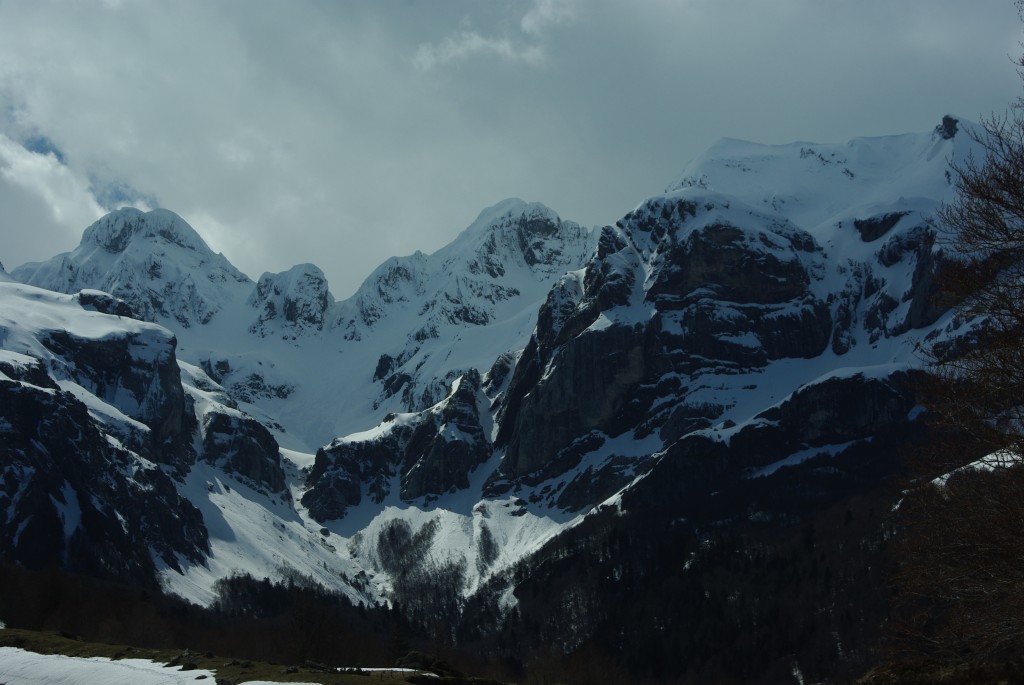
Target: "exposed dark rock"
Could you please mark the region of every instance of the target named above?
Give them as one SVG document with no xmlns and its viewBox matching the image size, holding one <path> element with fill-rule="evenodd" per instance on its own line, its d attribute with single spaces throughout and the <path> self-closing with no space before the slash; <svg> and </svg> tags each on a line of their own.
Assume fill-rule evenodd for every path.
<svg viewBox="0 0 1024 685">
<path fill-rule="evenodd" d="M 117 407 L 129 416 L 147 425 L 150 429 L 148 444 L 138 445 L 146 457 L 158 462 L 171 465 L 184 475 L 194 458 L 190 443 L 184 393 L 175 354 L 175 337 L 152 329 L 140 333 L 126 332 L 121 336 L 96 339 L 80 337 L 66 331 L 49 331 L 40 339 L 47 348 L 67 361 L 66 372 L 76 382 L 100 398 Z"/>
<path fill-rule="evenodd" d="M 604 500 L 623 488 L 638 475 L 650 469 L 653 465 L 652 460 L 639 460 L 614 456 L 597 468 L 587 468 L 563 488 L 556 501 L 556 506 L 567 511 L 579 511 Z"/>
<path fill-rule="evenodd" d="M 937 274 L 942 264 L 940 256 L 935 254 L 929 241 L 920 251 L 913 275 L 911 287 L 905 296 L 911 301 L 905 325 L 911 329 L 923 328 L 934 323 L 948 310 L 952 303 L 943 297 L 937 278 Z"/>
<path fill-rule="evenodd" d="M 249 481 L 258 489 L 288 496 L 278 444 L 268 430 L 259 422 L 246 415 L 211 412 L 204 418 L 203 435 L 203 455 L 206 460 L 227 472 L 232 473 Z"/>
<path fill-rule="evenodd" d="M 654 465 L 650 474 L 623 493 L 622 505 L 625 510 L 664 507 L 676 509 L 690 497 L 697 495 L 705 496 L 726 482 L 739 476 L 730 473 L 728 460 L 729 448 L 725 443 L 711 436 L 696 432 L 685 436 L 668 447 L 665 455 Z"/>
<path fill-rule="evenodd" d="M 660 435 L 666 444 L 671 444 L 691 432 L 710 426 L 713 421 L 720 416 L 724 408 L 718 405 L 700 404 L 695 405 L 683 402 L 677 405 L 672 410 L 670 416 L 661 428 Z"/>
<path fill-rule="evenodd" d="M 262 336 L 278 334 L 287 339 L 299 335 L 323 330 L 328 312 L 334 300 L 329 291 L 326 278 L 319 268 L 310 264 L 303 264 L 279 274 L 265 274 L 261 277 L 247 303 L 258 312 L 257 319 L 249 328 L 250 332 Z"/>
<path fill-rule="evenodd" d="M 270 383 L 262 373 L 251 373 L 243 377 L 236 379 L 228 379 L 224 385 L 231 395 L 241 401 L 251 403 L 260 398 L 267 398 L 286 399 L 294 392 L 294 386 L 286 383 Z"/>
<path fill-rule="evenodd" d="M 864 242 L 873 242 L 884 235 L 899 223 L 902 218 L 908 214 L 908 212 L 893 212 L 863 219 L 854 219 L 854 226 Z"/>
<path fill-rule="evenodd" d="M 381 502 L 388 492 L 390 480 L 396 473 L 401 475 L 400 496 L 407 501 L 430 495 L 439 495 L 455 489 L 468 487 L 468 474 L 491 455 L 489 437 L 481 424 L 480 407 L 484 404 L 479 373 L 473 370 L 457 380 L 457 385 L 445 400 L 409 419 L 389 414 L 376 436 L 366 440 L 337 440 L 329 446 L 318 450 L 302 501 L 315 519 L 322 522 L 343 517 L 349 507 L 360 503 L 365 492 L 376 502 Z"/>
<path fill-rule="evenodd" d="M 924 250 L 930 250 L 934 242 L 934 229 L 923 224 L 895 234 L 882 245 L 877 254 L 878 263 L 885 267 L 890 267 L 907 259 L 913 259 L 921 256 Z"/>
<path fill-rule="evenodd" d="M 439 407 L 432 418 L 420 424 L 413 433 L 406 448 L 401 486 L 402 499 L 413 499 L 429 494 L 441 494 L 453 488 L 468 488 L 468 472 L 488 459 L 491 449 L 489 439 L 481 424 L 477 399 L 481 391 L 479 373 L 472 371 L 461 378 L 456 389 Z"/>
<path fill-rule="evenodd" d="M 916 401 L 910 389 L 906 374 L 901 373 L 887 378 L 873 378 L 858 374 L 849 377 L 833 378 L 802 388 L 781 404 L 759 414 L 751 424 L 732 437 L 730 444 L 735 463 L 747 467 L 763 466 L 809 448 L 842 445 L 859 440 L 869 440 L 883 428 L 906 424 Z"/>
<path fill-rule="evenodd" d="M 489 397 L 494 397 L 503 391 L 514 370 L 517 358 L 517 354 L 510 352 L 506 352 L 498 356 L 485 376 L 483 380 L 482 388 Z"/>
<path fill-rule="evenodd" d="M 86 574 L 156 585 L 154 557 L 179 570 L 179 558 L 199 564 L 208 550 L 207 534 L 200 513 L 178 494 L 170 478 L 159 468 L 138 460 L 134 455 L 112 444 L 95 425 L 85 405 L 66 392 L 56 392 L 20 382 L 0 381 L 0 510 L 8 513 L 0 518 L 0 542 L 3 557 L 34 569 L 56 564 Z"/>
<path fill-rule="evenodd" d="M 374 381 L 382 380 L 389 375 L 395 366 L 396 360 L 387 353 L 380 355 L 373 377 Z"/>
<path fill-rule="evenodd" d="M 655 463 L 651 473 L 622 494 L 625 511 L 665 508 L 683 516 L 700 516 L 709 524 L 727 516 L 731 521 L 755 507 L 779 507 L 782 511 L 799 506 L 798 499 L 807 498 L 828 501 L 830 492 L 839 493 L 866 478 L 875 482 L 884 474 L 891 474 L 898 468 L 900 448 L 920 434 L 912 410 L 916 404 L 911 376 L 903 371 L 890 376 L 874 378 L 859 374 L 833 378 L 802 388 L 776 407 L 763 412 L 727 440 L 712 432 L 693 432 L 669 445 L 664 456 Z M 747 484 L 759 469 L 775 465 L 796 455 L 803 456 L 767 477 L 766 491 L 775 493 L 783 481 L 790 490 L 770 496 L 774 504 L 754 499 Z M 803 474 L 789 479 L 787 472 Z"/>
<path fill-rule="evenodd" d="M 677 440 L 688 432 L 706 426 L 721 414 L 723 407 L 685 401 L 689 388 L 679 379 L 711 372 L 740 373 L 786 357 L 811 358 L 825 351 L 834 332 L 830 306 L 810 293 L 811 269 L 820 252 L 810 235 L 790 225 L 774 224 L 771 231 L 747 229 L 718 221 L 690 231 L 688 223 L 705 211 L 716 211 L 716 205 L 658 198 L 602 232 L 597 252 L 581 281 L 568 275 L 553 288 L 539 314 L 536 332 L 519 359 L 505 397 L 496 443 L 507 448 L 503 463 L 490 482 L 537 483 L 575 466 L 573 442 L 594 430 L 614 437 L 632 429 L 639 438 L 658 430 L 665 440 Z M 640 279 L 645 280 L 644 302 L 654 308 L 647 320 L 626 325 L 598 322 L 599 316 L 634 302 Z M 617 472 L 614 464 L 590 477 L 599 480 Z M 579 486 L 563 502 L 581 505 Z"/>
<path fill-rule="evenodd" d="M 134 312 L 128 303 L 120 299 L 100 291 L 88 290 L 78 292 L 77 298 L 80 304 L 83 308 L 112 315 L 130 318 L 140 318 Z"/>
<path fill-rule="evenodd" d="M 335 441 L 331 446 L 318 449 L 307 483 L 307 489 L 301 498 L 302 504 L 308 508 L 312 517 L 321 522 L 343 518 L 350 506 L 361 504 L 364 486 L 373 501 L 381 502 L 388 492 L 388 483 L 395 470 L 394 461 L 402 452 L 412 430 L 404 426 L 396 426 L 378 440 L 350 442 Z"/>
<path fill-rule="evenodd" d="M 398 393 L 408 384 L 412 381 L 412 376 L 407 373 L 397 373 L 387 378 L 383 385 L 383 397 L 390 397 Z"/>
<path fill-rule="evenodd" d="M 41 360 L 33 358 L 26 363 L 22 364 L 5 361 L 0 361 L 0 372 L 12 379 L 42 388 L 55 390 L 59 389 L 57 383 L 49 376 L 44 364 Z"/>
<path fill-rule="evenodd" d="M 959 120 L 949 115 L 944 115 L 941 124 L 936 127 L 935 131 L 944 139 L 948 140 L 953 138 L 958 131 Z"/>
<path fill-rule="evenodd" d="M 555 372 L 535 384 L 521 398 L 502 467 L 502 475 L 523 476 L 539 470 L 560 450 L 570 444 L 579 436 L 604 427 L 624 405 L 629 394 L 644 377 L 645 365 L 643 331 L 623 326 L 616 326 L 605 330 L 588 332 L 573 339 L 562 348 Z M 511 417 L 506 413 L 505 426 Z"/>
<path fill-rule="evenodd" d="M 751 248 L 747 233 L 736 227 L 720 224 L 692 232 L 684 243 L 668 248 L 664 253 L 664 260 L 654 282 L 647 291 L 647 299 L 652 301 L 680 299 L 699 289 L 713 299 L 741 303 L 781 303 L 806 294 L 809 277 L 802 263 L 795 259 L 784 261 L 770 251 Z M 790 240 L 790 247 L 803 251 L 803 244 Z"/>
<path fill-rule="evenodd" d="M 221 384 L 232 370 L 229 361 L 225 359 L 214 360 L 212 359 L 203 359 L 200 364 L 201 367 L 208 376 L 217 383 Z"/>
<path fill-rule="evenodd" d="M 702 299 L 684 308 L 678 316 L 683 335 L 666 336 L 686 354 L 699 359 L 698 364 L 706 364 L 706 360 L 721 360 L 746 368 L 762 366 L 770 360 L 789 357 L 810 358 L 819 355 L 827 345 L 832 331 L 832 321 L 829 309 L 824 303 L 811 295 L 779 305 L 724 305 L 716 300 Z"/>
<path fill-rule="evenodd" d="M 881 338 L 900 335 L 910 330 L 931 325 L 947 310 L 951 303 L 941 299 L 937 275 L 943 264 L 941 254 L 935 247 L 935 229 L 925 221 L 917 225 L 898 231 L 881 245 L 873 262 L 851 263 L 847 286 L 837 294 L 836 318 L 832 340 L 833 350 L 840 354 L 844 353 L 855 343 L 857 323 L 861 323 L 868 334 L 869 341 L 874 342 Z M 893 291 L 884 271 L 879 270 L 879 266 L 887 269 L 903 263 L 914 267 L 909 281 L 904 292 Z M 862 319 L 858 322 L 854 315 L 859 315 Z"/>
</svg>

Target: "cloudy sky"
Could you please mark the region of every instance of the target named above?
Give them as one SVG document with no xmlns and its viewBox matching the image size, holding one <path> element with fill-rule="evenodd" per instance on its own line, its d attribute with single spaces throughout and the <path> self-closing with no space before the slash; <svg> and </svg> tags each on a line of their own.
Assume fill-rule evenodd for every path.
<svg viewBox="0 0 1024 685">
<path fill-rule="evenodd" d="M 182 215 L 211 245 L 252 277 L 310 261 L 325 269 L 336 297 L 346 297 L 387 256 L 435 250 L 453 239 L 485 207 L 511 196 L 545 203 L 565 217 L 588 225 L 609 223 L 674 180 L 688 161 L 721 136 L 778 144 L 792 141 L 841 142 L 854 137 L 930 130 L 946 112 L 970 118 L 1002 110 L 1022 89 L 1010 58 L 1021 52 L 1021 22 L 1010 0 L 65 0 L 0 0 L 0 259 L 8 268 L 75 248 L 85 227 L 107 210 L 125 204 L 166 207 Z"/>
</svg>

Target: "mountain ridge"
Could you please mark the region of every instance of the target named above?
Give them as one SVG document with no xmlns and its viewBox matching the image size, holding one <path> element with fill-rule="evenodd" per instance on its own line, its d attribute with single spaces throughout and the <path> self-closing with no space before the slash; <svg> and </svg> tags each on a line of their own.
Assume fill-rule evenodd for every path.
<svg viewBox="0 0 1024 685">
<path fill-rule="evenodd" d="M 299 265 L 279 274 L 264 273 L 255 284 L 212 252 L 183 220 L 167 210 L 146 214 L 133 209 L 112 213 L 89 228 L 78 249 L 47 261 L 15 268 L 15 278 L 66 293 L 89 287 L 104 290 L 125 301 L 140 317 L 176 328 L 185 360 L 206 370 L 253 413 L 279 413 L 283 401 L 295 402 L 296 386 L 312 387 L 307 406 L 322 406 L 333 385 L 356 381 L 361 402 L 372 410 L 352 409 L 350 418 L 298 413 L 293 424 L 286 413 L 276 419 L 278 440 L 311 452 L 337 436 L 376 422 L 389 411 L 418 411 L 442 399 L 447 385 L 471 366 L 489 365 L 497 355 L 515 350 L 528 335 L 535 306 L 562 267 L 580 264 L 588 251 L 590 231 L 560 218 L 544 206 L 510 198 L 484 211 L 453 243 L 435 253 L 391 258 L 375 270 L 352 297 L 336 303 L 321 270 L 314 265 Z M 362 357 L 361 366 L 372 371 L 367 376 L 319 379 L 323 372 L 312 367 L 333 367 L 337 354 Z M 458 336 L 468 361 L 448 361 L 433 350 L 443 336 Z M 486 340 L 473 330 L 499 319 L 506 332 L 501 337 L 489 332 Z M 265 346 L 274 353 L 265 356 L 251 337 L 284 342 Z M 339 329 L 345 340 L 336 344 L 326 340 Z M 115 255 L 100 247 L 97 240 L 122 251 Z M 177 242 L 165 238 L 173 230 L 186 237 Z M 533 250 L 547 250 L 542 261 Z M 171 264 L 176 257 L 185 267 Z"/>
<path fill-rule="evenodd" d="M 932 213 L 953 195 L 947 164 L 970 154 L 972 124 L 947 118 L 933 131 L 829 145 L 797 143 L 777 147 L 723 140 L 697 159 L 666 192 L 649 197 L 615 223 L 590 231 L 542 206 L 511 198 L 487 209 L 446 248 L 385 261 L 348 300 L 335 301 L 318 266 L 304 265 L 254 281 L 237 277 L 194 241 L 169 239 L 159 228 L 176 215 L 160 212 L 152 229 L 137 225 L 146 215 L 130 211 L 86 235 L 130 253 L 137 237 L 159 254 L 159 269 L 141 253 L 131 267 L 84 252 L 13 270 L 13 276 L 78 293 L 58 297 L 72 329 L 86 308 L 120 337 L 139 325 L 173 348 L 180 425 L 177 452 L 162 451 L 170 488 L 197 508 L 209 545 L 193 555 L 163 556 L 159 580 L 176 592 L 208 603 L 214 583 L 234 566 L 273 576 L 292 568 L 364 601 L 399 601 L 434 591 L 409 579 L 453 582 L 444 592 L 503 616 L 540 610 L 523 591 L 573 555 L 559 551 L 579 535 L 595 536 L 593 567 L 609 577 L 626 572 L 597 549 L 625 544 L 616 536 L 637 522 L 672 521 L 687 548 L 725 523 L 800 520 L 788 507 L 873 491 L 898 468 L 898 455 L 922 428 L 912 379 L 919 366 L 917 344 L 967 334 L 973 322 L 954 319 L 931 299 L 945 256 Z M 11 316 L 4 320 L 4 350 L 12 359 L 4 380 L 12 393 L 33 378 L 58 384 L 90 372 L 84 341 L 48 337 Z M 119 440 L 131 459 L 148 459 L 144 440 L 126 443 L 118 435 L 159 433 L 159 422 L 122 396 L 94 383 L 77 383 L 96 435 Z M 579 645 L 607 627 L 601 608 L 578 596 L 575 625 L 553 622 L 537 634 L 565 645 Z M 0 282 L 0 304 L 27 312 L 25 287 Z M 192 266 L 192 295 L 166 286 L 182 269 L 173 256 Z M 117 318 L 122 305 L 173 330 Z M 418 552 L 404 571 L 392 562 L 415 541 Z M 20 358 L 37 354 L 69 360 L 38 365 Z M 67 506 L 62 484 L 50 483 L 51 497 Z"/>
</svg>

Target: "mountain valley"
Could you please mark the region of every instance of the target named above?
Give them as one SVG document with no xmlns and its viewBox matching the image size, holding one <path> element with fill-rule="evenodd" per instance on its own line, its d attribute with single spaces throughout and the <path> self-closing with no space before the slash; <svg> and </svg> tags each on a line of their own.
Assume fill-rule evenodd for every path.
<svg viewBox="0 0 1024 685">
<path fill-rule="evenodd" d="M 276 581 L 299 575 L 364 605 L 400 604 L 417 627 L 499 658 L 513 652 L 606 655 L 608 671 L 662 681 L 726 672 L 749 682 L 855 673 L 870 662 L 886 602 L 881 590 L 851 615 L 835 598 L 883 586 L 886 515 L 899 500 L 901 463 L 923 431 L 917 389 L 922 345 L 969 337 L 976 322 L 953 316 L 935 297 L 945 255 L 934 214 L 956 191 L 948 169 L 976 151 L 972 123 L 948 116 L 931 131 L 829 145 L 802 143 L 771 146 L 724 139 L 691 163 L 677 181 L 610 225 L 588 229 L 541 205 L 510 198 L 487 209 L 446 248 L 387 260 L 348 299 L 335 299 L 320 268 L 309 263 L 250 280 L 172 211 L 122 208 L 88 227 L 77 250 L 0 273 L 0 541 L 5 559 L 32 568 L 52 566 L 168 591 L 203 606 L 217 601 L 219 582 L 241 573 Z M 735 640 L 745 665 L 702 657 L 702 639 Z"/>
</svg>

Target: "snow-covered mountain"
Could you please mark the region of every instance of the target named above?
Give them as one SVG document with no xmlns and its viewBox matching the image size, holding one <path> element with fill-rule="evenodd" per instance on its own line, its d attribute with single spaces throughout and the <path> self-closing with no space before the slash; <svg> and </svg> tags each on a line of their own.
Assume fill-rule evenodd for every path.
<svg viewBox="0 0 1024 685">
<path fill-rule="evenodd" d="M 333 584 L 341 573 L 358 574 L 358 564 L 338 557 L 316 527 L 306 528 L 294 512 L 291 487 L 298 487 L 295 467 L 282 460 L 280 448 L 266 427 L 235 408 L 236 403 L 199 369 L 176 359 L 174 335 L 166 328 L 126 316 L 127 304 L 95 290 L 67 296 L 7 279 L 0 283 L 0 464 L 2 471 L 0 538 L 4 556 L 35 567 L 58 563 L 79 571 L 152 584 L 161 573 L 170 578 L 169 587 L 202 602 L 211 600 L 211 582 L 236 570 L 275 575 L 290 567 Z M 352 588 L 355 599 L 366 596 Z"/>
<path fill-rule="evenodd" d="M 520 353 L 499 359 L 483 381 L 500 378 L 488 414 L 470 424 L 494 423 L 494 451 L 470 479 L 471 489 L 456 496 L 408 489 L 410 466 L 429 464 L 431 451 L 451 424 L 410 414 L 393 415 L 372 430 L 336 440 L 319 452 L 303 498 L 313 516 L 324 521 L 422 517 L 432 506 L 456 512 L 454 501 L 482 502 L 464 527 L 476 532 L 485 524 L 500 548 L 519 539 L 519 531 L 543 519 L 564 531 L 602 502 L 670 501 L 685 492 L 726 489 L 724 484 L 790 472 L 793 468 L 834 468 L 836 484 L 848 479 L 844 460 L 865 464 L 898 452 L 898 443 L 918 431 L 911 373 L 921 364 L 914 349 L 924 340 L 957 334 L 958 327 L 933 300 L 936 272 L 943 258 L 931 221 L 935 209 L 953 196 L 948 163 L 966 158 L 974 143 L 951 117 L 925 134 L 856 140 L 844 145 L 763 146 L 733 141 L 719 143 L 686 170 L 683 180 L 601 231 L 595 251 L 584 267 L 566 272 L 549 291 L 528 344 Z M 457 547 L 438 547 L 437 553 L 476 555 L 477 537 L 459 536 Z M 474 430 L 458 437 L 470 451 L 485 449 Z M 416 517 L 396 508 L 415 503 Z M 443 402 L 428 413 L 433 418 L 446 411 Z"/>
<path fill-rule="evenodd" d="M 85 289 L 98 289 L 122 299 L 143 319 L 185 328 L 209 323 L 224 307 L 232 304 L 250 285 L 249 279 L 236 269 L 221 255 L 213 253 L 199 235 L 173 212 L 160 209 L 145 213 L 133 208 L 125 208 L 107 215 L 86 229 L 79 247 L 45 262 L 24 265 L 15 270 L 17 280 L 59 292 L 72 293 Z"/>
<path fill-rule="evenodd" d="M 914 345 L 932 333 L 942 312 L 931 301 L 938 250 L 929 217 L 952 194 L 947 164 L 965 159 L 973 141 L 942 127 L 927 134 L 856 140 L 844 146 L 798 144 L 770 147 L 732 141 L 720 142 L 687 169 L 683 181 L 647 201 L 600 235 L 598 252 L 583 271 L 567 275 L 551 293 L 540 315 L 538 327 L 513 375 L 496 441 L 507 450 L 494 483 L 538 484 L 574 464 L 586 464 L 586 470 L 548 490 L 547 500 L 556 503 L 561 485 L 569 489 L 580 478 L 608 483 L 609 495 L 637 472 L 628 448 L 608 448 L 609 440 L 646 443 L 640 454 L 657 452 L 696 430 L 727 443 L 736 432 L 805 387 L 856 372 L 885 377 L 918 365 Z M 595 367 L 593 359 L 615 360 Z"/>
<path fill-rule="evenodd" d="M 434 254 L 392 258 L 376 269 L 350 299 L 335 301 L 319 268 L 307 264 L 251 281 L 208 247 L 182 219 L 166 211 L 119 210 L 87 229 L 80 248 L 44 263 L 21 266 L 0 287 L 1 392 L 0 431 L 4 433 L 3 538 L 14 555 L 29 525 L 47 525 L 67 539 L 96 537 L 81 502 L 93 502 L 109 521 L 135 517 L 118 492 L 95 493 L 88 484 L 54 475 L 29 488 L 57 448 L 42 440 L 89 440 L 91 466 L 115 490 L 132 474 L 148 473 L 162 499 L 148 508 L 189 511 L 148 557 L 167 588 L 208 602 L 213 581 L 237 567 L 272 576 L 275 568 L 291 567 L 359 597 L 377 600 L 401 589 L 387 546 L 399 538 L 428 550 L 416 563 L 450 564 L 466 597 L 485 588 L 508 606 L 529 568 L 518 564 L 558 542 L 555 537 L 613 509 L 617 516 L 698 520 L 690 502 L 726 492 L 747 517 L 773 517 L 772 506 L 736 495 L 756 483 L 791 483 L 794 473 L 813 477 L 817 493 L 840 492 L 859 469 L 883 473 L 902 440 L 915 431 L 918 414 L 910 376 L 919 364 L 914 345 L 961 329 L 931 298 L 943 256 L 932 222 L 933 212 L 953 195 L 948 163 L 965 159 L 974 146 L 964 123 L 948 116 L 934 131 L 830 145 L 803 143 L 777 146 L 722 140 L 687 167 L 680 180 L 613 224 L 592 232 L 542 206 L 511 199 L 486 210 L 450 244 Z M 39 418 L 59 405 L 67 425 L 43 432 Z M 24 415 L 28 395 L 41 407 Z M 70 544 L 37 554 L 62 555 Z"/>
<path fill-rule="evenodd" d="M 435 254 L 393 258 L 374 271 L 351 298 L 336 303 L 321 269 L 306 263 L 279 274 L 265 273 L 254 283 L 211 250 L 185 221 L 165 209 L 144 213 L 128 208 L 112 213 L 88 228 L 78 249 L 42 263 L 23 265 L 12 272 L 22 282 L 70 294 L 85 288 L 103 290 L 126 302 L 138 316 L 177 331 L 180 358 L 200 367 L 250 411 L 266 421 L 283 445 L 309 452 L 337 437 L 375 423 L 392 411 L 420 411 L 443 398 L 451 381 L 472 368 L 486 371 L 498 356 L 523 348 L 532 330 L 538 308 L 551 284 L 567 270 L 580 268 L 593 248 L 593 232 L 558 216 L 541 205 L 508 200 L 486 210 L 450 244 Z M 345 402 L 338 402 L 339 388 L 344 388 Z"/>
<path fill-rule="evenodd" d="M 280 462 L 275 435 L 308 453 L 336 436 L 378 422 L 392 410 L 423 412 L 446 397 L 448 385 L 468 373 L 480 403 L 469 420 L 484 421 L 477 433 L 476 461 L 490 459 L 491 424 L 480 378 L 498 358 L 510 359 L 526 342 L 547 289 L 565 270 L 581 266 L 592 248 L 592 232 L 557 216 L 542 206 L 509 199 L 486 211 L 449 246 L 434 254 L 392 259 L 374 272 L 352 298 L 336 304 L 318 267 L 301 264 L 281 274 L 264 274 L 255 284 L 210 249 L 181 218 L 163 209 L 145 214 L 131 208 L 112 213 L 86 230 L 80 248 L 48 261 L 15 269 L 18 279 L 72 294 L 74 300 L 117 316 L 143 318 L 174 329 L 177 340 L 163 331 L 178 359 L 171 383 L 187 406 L 181 413 L 200 428 L 190 441 L 182 439 L 177 469 L 187 479 L 178 487 L 220 529 L 224 513 L 210 507 L 220 496 L 233 500 L 228 528 L 212 536 L 210 560 L 178 577 L 179 564 L 164 564 L 166 584 L 192 597 L 209 599 L 212 582 L 235 567 L 250 568 L 244 557 L 256 554 L 258 571 L 293 565 L 305 573 L 323 561 L 292 562 L 290 556 L 309 557 L 309 552 L 281 551 L 276 544 L 261 562 L 266 535 L 299 524 L 289 535 L 326 548 L 318 523 L 295 516 L 285 470 L 292 469 L 291 487 L 301 488 L 293 462 Z M 409 465 L 421 483 L 401 491 L 440 494 L 465 480 L 475 461 L 430 475 L 430 464 L 451 459 L 450 451 Z M 92 404 L 107 407 L 107 414 L 130 413 L 116 397 L 102 395 Z M 69 305 L 53 328 L 74 329 L 78 309 Z M 312 454 L 290 453 L 299 465 L 312 461 Z M 241 540 L 228 551 L 218 541 Z M 361 569 L 345 567 L 346 577 L 355 577 Z M 223 489 L 216 484 L 242 480 Z M 100 433 L 113 431 L 100 421 Z M 107 324 L 117 330 L 121 318 Z"/>
</svg>

